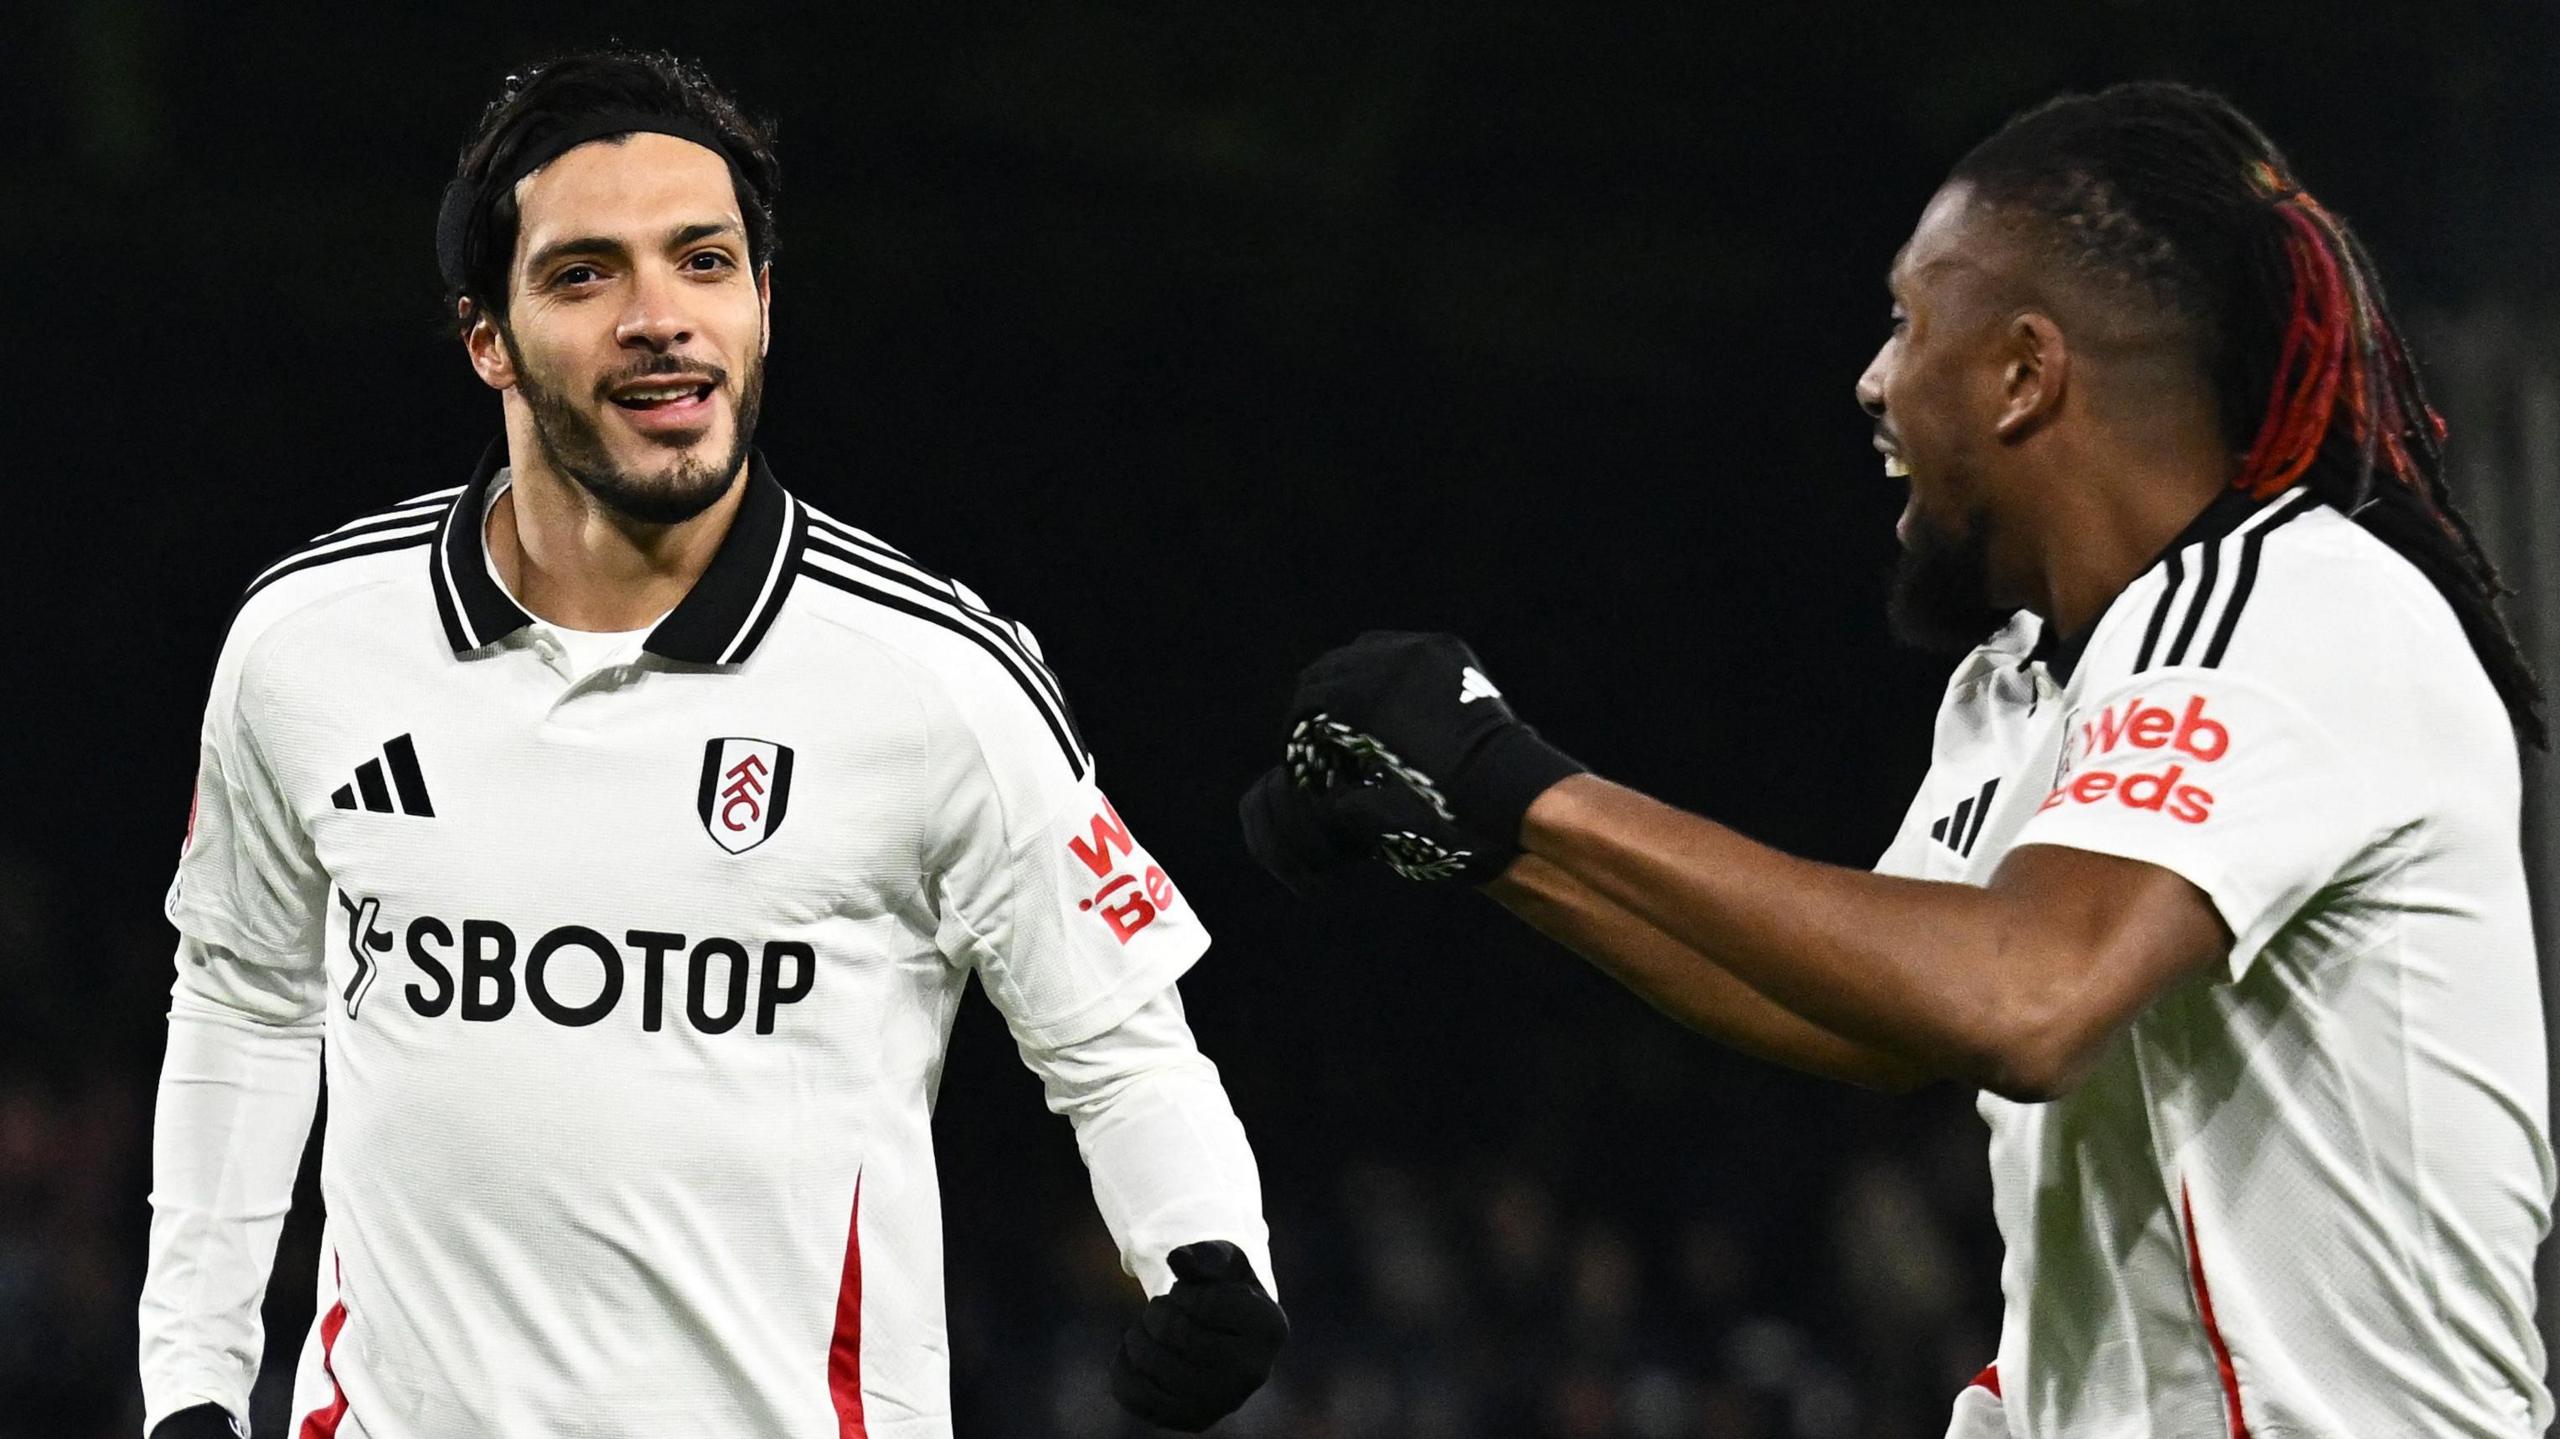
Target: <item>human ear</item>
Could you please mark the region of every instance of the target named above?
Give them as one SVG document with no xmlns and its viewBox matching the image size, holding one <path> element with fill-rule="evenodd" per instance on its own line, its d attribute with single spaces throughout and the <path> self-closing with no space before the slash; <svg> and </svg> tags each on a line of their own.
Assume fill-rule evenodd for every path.
<svg viewBox="0 0 2560 1439">
<path fill-rule="evenodd" d="M 474 303 L 467 298 L 458 303 L 458 316 L 468 321 L 469 326 L 464 335 L 464 345 L 474 371 L 489 388 L 502 391 L 512 388 L 516 382 L 514 359 L 494 319 L 486 314 L 475 313 Z"/>
<path fill-rule="evenodd" d="M 771 337 L 772 271 L 770 261 L 758 270 L 757 279 L 761 320 L 759 349 L 760 357 L 769 355 Z"/>
<path fill-rule="evenodd" d="M 2028 310 L 2011 319 L 2002 338 L 2003 349 L 2001 409 L 1995 421 L 1995 432 L 2003 441 L 2021 438 L 2059 412 L 2070 374 L 2070 355 L 2059 327 L 2046 315 Z"/>
</svg>

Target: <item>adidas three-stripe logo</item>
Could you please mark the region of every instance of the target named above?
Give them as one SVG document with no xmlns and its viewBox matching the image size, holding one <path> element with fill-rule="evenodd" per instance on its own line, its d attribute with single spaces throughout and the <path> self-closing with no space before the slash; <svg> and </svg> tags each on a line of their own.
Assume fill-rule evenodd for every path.
<svg viewBox="0 0 2560 1439">
<path fill-rule="evenodd" d="M 1945 845 L 1959 855 L 1969 857 L 1982 831 L 1984 820 L 1999 785 L 1997 776 L 1985 782 L 1976 795 L 1961 801 L 1950 815 L 1941 816 L 1934 821 L 1930 831 L 1932 839 Z"/>
<path fill-rule="evenodd" d="M 2150 617 L 2133 668 L 2134 672 L 2188 664 L 2216 668 L 2225 656 L 2256 582 L 2266 534 L 2317 505 L 2316 496 L 2300 488 L 2271 502 L 2226 537 L 2170 552 L 2165 561 L 2166 583 Z M 2227 590 L 2220 582 L 2226 552 L 2237 545 Z M 2186 548 L 2201 551 L 2191 576 L 2186 561 Z"/>
<path fill-rule="evenodd" d="M 385 743 L 381 757 L 368 760 L 357 768 L 353 783 L 339 786 L 332 794 L 332 804 L 337 809 L 431 817 L 435 814 L 410 735 L 405 733 Z"/>
</svg>

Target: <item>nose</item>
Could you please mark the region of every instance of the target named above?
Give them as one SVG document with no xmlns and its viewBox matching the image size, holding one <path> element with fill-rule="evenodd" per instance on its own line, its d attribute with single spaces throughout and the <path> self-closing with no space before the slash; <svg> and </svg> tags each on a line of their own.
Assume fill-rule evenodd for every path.
<svg viewBox="0 0 2560 1439">
<path fill-rule="evenodd" d="M 1884 385 L 1888 345 L 1879 349 L 1857 381 L 1854 393 L 1860 408 L 1871 418 L 1881 420 L 1885 414 Z"/>
<path fill-rule="evenodd" d="M 683 309 L 675 276 L 664 267 L 643 263 L 630 284 L 624 309 L 617 321 L 615 335 L 617 345 L 663 354 L 693 339 L 692 322 Z"/>
</svg>

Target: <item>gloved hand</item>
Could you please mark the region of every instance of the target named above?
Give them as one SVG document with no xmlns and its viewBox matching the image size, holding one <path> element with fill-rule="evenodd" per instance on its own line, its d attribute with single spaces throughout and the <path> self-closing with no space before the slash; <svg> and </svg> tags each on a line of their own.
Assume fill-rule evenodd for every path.
<svg viewBox="0 0 2560 1439">
<path fill-rule="evenodd" d="M 244 1426 L 236 1426 L 229 1414 L 217 1405 L 208 1403 L 194 1406 L 171 1414 L 151 1431 L 150 1439 L 242 1439 L 248 1432 Z"/>
<path fill-rule="evenodd" d="M 1312 725 L 1317 745 L 1341 755 L 1362 773 L 1391 776 L 1422 797 L 1441 818 L 1516 849 L 1522 818 L 1538 794 L 1586 767 L 1547 743 L 1513 713 L 1470 648 L 1454 635 L 1373 631 L 1316 659 L 1299 677 L 1290 712 L 1292 722 Z"/>
<path fill-rule="evenodd" d="M 1313 897 L 1364 859 L 1374 858 L 1405 879 L 1483 884 L 1498 876 L 1520 853 L 1515 845 L 1494 843 L 1441 818 L 1417 792 L 1383 773 L 1360 778 L 1350 770 L 1353 755 L 1300 737 L 1290 742 L 1291 763 L 1266 772 L 1245 794 L 1238 808 L 1248 852 L 1281 883 L 1302 898 Z M 1335 777 L 1303 785 L 1295 775 L 1316 773 L 1318 764 Z"/>
<path fill-rule="evenodd" d="M 1236 1409 L 1263 1384 L 1288 1333 L 1286 1316 L 1255 1276 L 1241 1249 L 1229 1242 L 1207 1241 L 1179 1246 L 1167 1258 L 1177 1281 L 1169 1291 L 1151 1299 L 1125 1336 L 1112 1376 L 1112 1392 L 1126 1410 L 1148 1423 L 1185 1432 L 1199 1432 Z"/>
</svg>

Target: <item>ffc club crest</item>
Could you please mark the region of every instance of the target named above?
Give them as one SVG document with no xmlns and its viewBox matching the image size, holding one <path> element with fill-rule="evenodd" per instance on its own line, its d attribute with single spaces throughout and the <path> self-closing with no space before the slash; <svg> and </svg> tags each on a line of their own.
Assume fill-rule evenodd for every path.
<svg viewBox="0 0 2560 1439">
<path fill-rule="evenodd" d="M 713 841 L 732 854 L 742 853 L 759 845 L 781 827 L 785 816 L 793 765 L 793 749 L 773 742 L 743 737 L 723 737 L 710 740 L 706 745 L 696 807 L 705 829 Z"/>
</svg>

